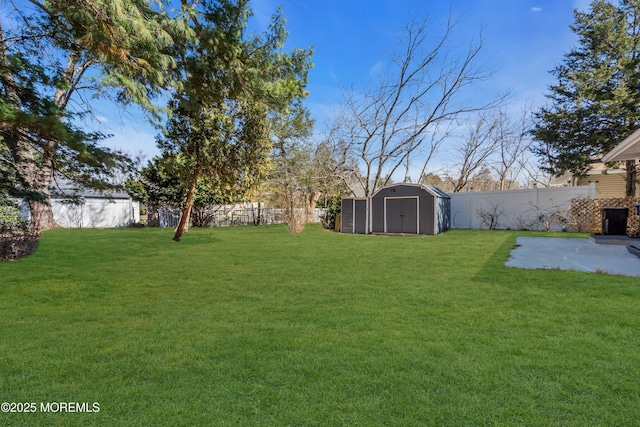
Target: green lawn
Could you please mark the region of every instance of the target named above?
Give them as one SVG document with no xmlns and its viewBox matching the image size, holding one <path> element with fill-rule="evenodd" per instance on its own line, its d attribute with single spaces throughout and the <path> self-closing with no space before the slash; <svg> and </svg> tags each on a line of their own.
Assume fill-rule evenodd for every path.
<svg viewBox="0 0 640 427">
<path fill-rule="evenodd" d="M 24 260 L 0 264 L 0 402 L 35 402 L 37 413 L 0 413 L 0 425 L 239 426 L 402 426 L 431 425 L 631 426 L 640 421 L 640 280 L 632 278 L 563 271 L 530 271 L 503 267 L 517 236 L 535 234 L 504 231 L 451 231 L 439 236 L 407 237 L 340 235 L 310 225 L 302 235 L 290 234 L 283 225 L 254 228 L 192 229 L 179 244 L 171 241 L 172 229 L 56 230 L 45 233 L 36 254 Z M 100 411 L 91 413 L 41 413 L 40 402 L 98 402 Z"/>
</svg>

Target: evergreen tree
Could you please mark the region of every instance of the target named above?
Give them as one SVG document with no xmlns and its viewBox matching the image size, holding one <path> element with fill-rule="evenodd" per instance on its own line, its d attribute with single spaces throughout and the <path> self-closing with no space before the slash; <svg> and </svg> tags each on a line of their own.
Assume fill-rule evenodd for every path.
<svg viewBox="0 0 640 427">
<path fill-rule="evenodd" d="M 55 226 L 49 199 L 50 187 L 56 171 L 88 187 L 103 189 L 109 186 L 104 179 L 114 167 L 127 167 L 128 161 L 126 156 L 100 146 L 101 135 L 84 131 L 73 124 L 75 115 L 90 112 L 90 106 L 86 101 L 89 97 L 110 94 L 124 102 L 136 102 L 154 111 L 151 96 L 173 83 L 174 46 L 192 35 L 181 19 L 173 19 L 159 9 L 159 3 L 143 0 L 67 0 L 45 1 L 32 0 L 18 5 L 12 2 L 6 4 L 9 11 L 0 20 L 0 163 L 0 191 L 14 197 L 25 198 L 30 206 L 32 230 L 38 232 Z"/>
<path fill-rule="evenodd" d="M 640 122 L 640 0 L 620 0 L 618 5 L 606 0 L 594 0 L 588 12 L 575 11 L 575 21 L 571 29 L 578 35 L 578 46 L 565 56 L 563 63 L 552 71 L 559 81 L 550 87 L 550 107 L 542 108 L 536 115 L 536 122 L 532 132 L 538 143 L 535 152 L 546 163 L 545 170 L 555 175 L 569 171 L 576 174 L 585 174 L 592 159 L 609 151 L 639 126 Z M 636 161 L 626 163 L 627 179 L 626 196 L 635 196 L 636 172 Z"/>
<path fill-rule="evenodd" d="M 154 157 L 146 166 L 141 169 L 138 177 L 127 180 L 125 185 L 127 191 L 132 198 L 143 203 L 148 207 L 174 209 L 179 207 L 184 199 L 185 192 L 178 175 L 175 170 L 173 159 L 169 157 Z"/>
<path fill-rule="evenodd" d="M 310 52 L 298 49 L 290 53 L 282 51 L 286 37 L 283 16 L 275 14 L 269 30 L 264 36 L 247 36 L 245 32 L 251 12 L 247 5 L 249 0 L 202 1 L 192 21 L 197 37 L 182 53 L 180 64 L 184 77 L 182 89 L 175 94 L 170 103 L 171 117 L 157 143 L 166 155 L 175 156 L 180 168 L 180 176 L 187 191 L 179 224 L 173 239 L 179 241 L 187 227 L 198 181 L 204 175 L 224 199 L 244 199 L 267 175 L 269 166 L 268 155 L 272 146 L 269 117 L 271 112 L 284 111 L 296 100 L 304 97 Z"/>
</svg>

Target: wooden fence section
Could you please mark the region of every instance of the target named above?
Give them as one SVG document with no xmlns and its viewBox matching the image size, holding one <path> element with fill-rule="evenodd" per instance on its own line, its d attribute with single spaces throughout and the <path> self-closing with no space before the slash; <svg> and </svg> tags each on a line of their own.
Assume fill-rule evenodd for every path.
<svg viewBox="0 0 640 427">
<path fill-rule="evenodd" d="M 588 232 L 594 234 L 598 234 L 602 233 L 602 209 L 609 207 L 624 207 L 628 208 L 628 212 L 626 230 L 628 236 L 637 236 L 640 230 L 640 218 L 637 214 L 637 210 L 635 205 L 640 203 L 640 198 L 605 198 L 603 199 L 577 199 L 572 201 L 571 212 L 573 218 L 575 231 Z"/>
</svg>

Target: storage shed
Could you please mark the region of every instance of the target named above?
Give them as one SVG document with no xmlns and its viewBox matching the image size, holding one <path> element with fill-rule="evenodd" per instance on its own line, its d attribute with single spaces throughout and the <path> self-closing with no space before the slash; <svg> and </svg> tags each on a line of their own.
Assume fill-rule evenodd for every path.
<svg viewBox="0 0 640 427">
<path fill-rule="evenodd" d="M 341 208 L 341 232 L 352 234 L 386 233 L 395 234 L 420 234 L 435 235 L 450 229 L 450 196 L 435 187 L 408 183 L 402 183 L 389 186 L 379 189 L 371 198 L 343 198 Z"/>
<path fill-rule="evenodd" d="M 369 227 L 368 215 L 369 209 L 369 199 L 365 198 L 343 198 L 341 205 L 341 232 L 351 234 L 367 234 L 370 232 Z"/>
<path fill-rule="evenodd" d="M 420 234 L 435 235 L 450 229 L 450 197 L 442 191 L 434 187 L 424 185 L 404 183 L 384 187 L 373 194 L 370 200 L 370 222 L 369 233 Z"/>
</svg>

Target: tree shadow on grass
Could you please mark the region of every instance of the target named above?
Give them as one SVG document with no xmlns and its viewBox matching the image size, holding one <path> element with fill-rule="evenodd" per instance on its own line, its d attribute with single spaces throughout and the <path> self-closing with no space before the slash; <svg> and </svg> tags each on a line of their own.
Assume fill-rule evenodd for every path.
<svg viewBox="0 0 640 427">
<path fill-rule="evenodd" d="M 485 283 L 500 283 L 504 281 L 510 281 L 514 279 L 510 274 L 504 274 L 511 270 L 509 267 L 505 266 L 505 262 L 509 259 L 511 250 L 516 246 L 516 234 L 506 235 L 504 240 L 489 257 L 482 267 L 474 277 L 474 281 Z"/>
</svg>

